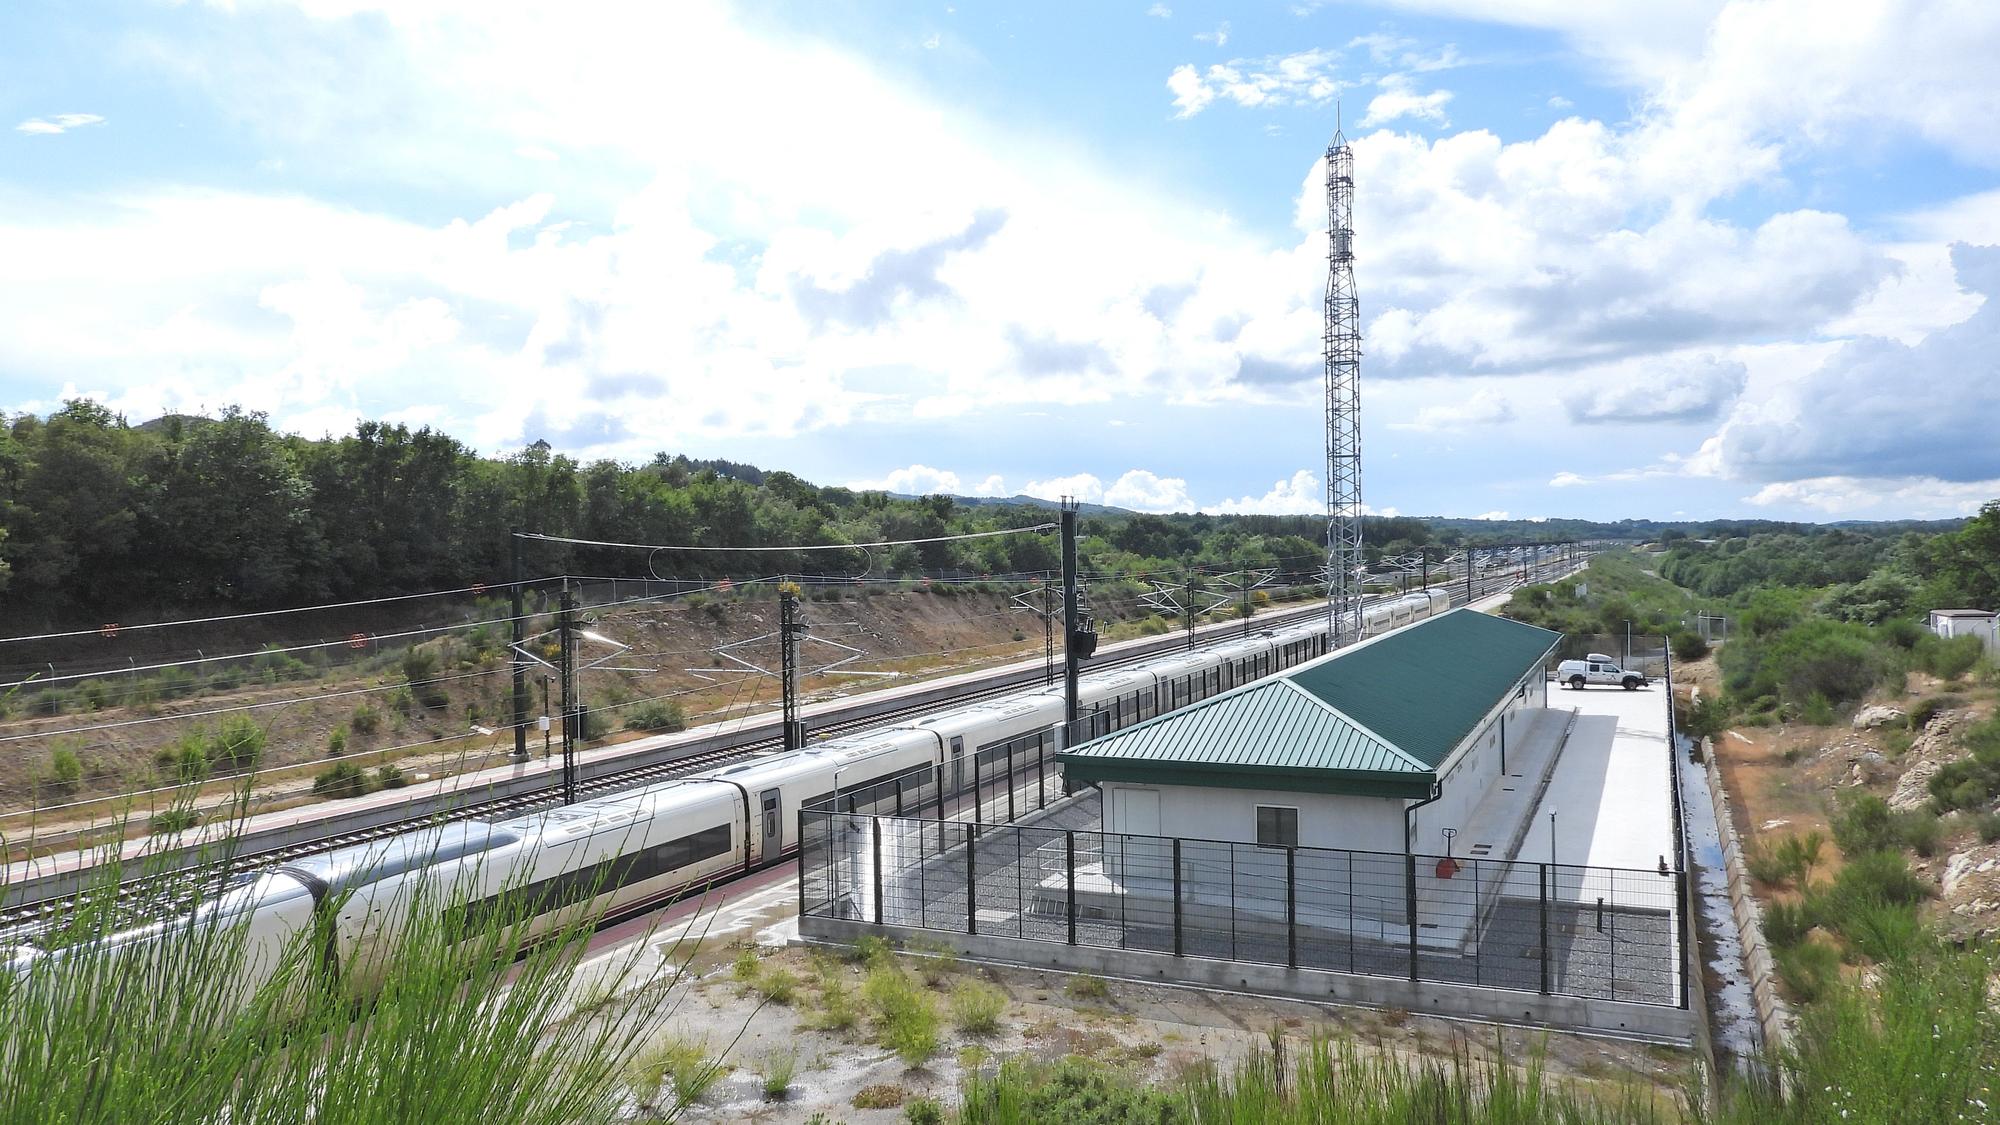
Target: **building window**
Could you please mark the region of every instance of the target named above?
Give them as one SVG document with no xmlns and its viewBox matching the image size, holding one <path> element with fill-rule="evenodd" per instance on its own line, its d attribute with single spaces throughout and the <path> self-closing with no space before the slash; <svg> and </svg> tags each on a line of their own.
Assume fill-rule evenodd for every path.
<svg viewBox="0 0 2000 1125">
<path fill-rule="evenodd" d="M 1298 809 L 1289 807 L 1256 806 L 1257 845 L 1268 847 L 1296 847 L 1298 843 Z"/>
</svg>

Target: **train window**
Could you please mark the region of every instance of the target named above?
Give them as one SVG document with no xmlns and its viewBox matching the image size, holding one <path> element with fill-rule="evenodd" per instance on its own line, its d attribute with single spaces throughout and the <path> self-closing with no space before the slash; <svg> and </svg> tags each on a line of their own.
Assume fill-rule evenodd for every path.
<svg viewBox="0 0 2000 1125">
<path fill-rule="evenodd" d="M 519 920 L 581 903 L 595 897 L 729 852 L 732 834 L 729 825 L 718 825 L 641 851 L 617 857 L 516 888 L 467 904 L 463 913 L 467 929 L 477 929 L 497 915 Z"/>
</svg>

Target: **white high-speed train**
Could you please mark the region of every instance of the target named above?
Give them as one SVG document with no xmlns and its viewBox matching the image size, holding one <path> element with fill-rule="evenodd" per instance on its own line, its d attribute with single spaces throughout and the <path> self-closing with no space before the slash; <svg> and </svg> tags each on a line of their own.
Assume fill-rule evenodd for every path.
<svg viewBox="0 0 2000 1125">
<path fill-rule="evenodd" d="M 775 752 L 698 777 L 682 778 L 513 820 L 435 826 L 315 856 L 250 875 L 206 905 L 199 914 L 117 934 L 106 940 L 117 947 L 146 942 L 173 926 L 247 921 L 245 994 L 276 969 L 282 954 L 309 928 L 328 923 L 320 968 L 348 986 L 363 987 L 379 972 L 413 905 L 463 900 L 474 919 L 495 910 L 546 929 L 587 910 L 626 913 L 773 863 L 797 850 L 802 810 L 831 802 L 860 811 L 936 817 L 967 797 L 1004 816 L 1004 802 L 1057 750 L 1065 705 L 1060 688 L 1031 691 L 945 710 L 905 725 L 835 738 L 792 752 Z M 1315 658 L 1327 651 L 1324 623 L 1316 620 L 1084 677 L 1078 703 L 1092 735 L 1115 730 Z M 1450 599 L 1436 589 L 1375 602 L 1364 611 L 1364 633 L 1373 635 L 1442 612 Z M 0 947 L 0 963 L 22 973 L 62 953 Z"/>
</svg>

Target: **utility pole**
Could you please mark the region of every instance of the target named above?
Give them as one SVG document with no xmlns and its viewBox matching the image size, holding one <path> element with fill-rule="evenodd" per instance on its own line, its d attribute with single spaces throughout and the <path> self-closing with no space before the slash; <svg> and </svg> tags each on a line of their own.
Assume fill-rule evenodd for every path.
<svg viewBox="0 0 2000 1125">
<path fill-rule="evenodd" d="M 780 612 L 782 721 L 784 749 L 788 751 L 800 749 L 804 744 L 804 723 L 798 718 L 799 638 L 808 628 L 800 619 L 799 604 L 800 587 L 789 578 L 779 583 Z"/>
<path fill-rule="evenodd" d="M 575 598 L 565 578 L 560 604 L 559 644 L 563 733 L 562 787 L 564 804 L 575 804 L 577 782 L 575 756 L 581 725 L 581 708 L 575 672 L 576 657 Z"/>
<path fill-rule="evenodd" d="M 1423 591 L 1427 593 L 1429 588 L 1428 575 L 1428 565 L 1429 547 L 1420 547 L 1421 586 Z"/>
<path fill-rule="evenodd" d="M 1187 649 L 1191 652 L 1196 649 L 1197 590 L 1196 581 L 1196 571 L 1190 567 L 1185 572 L 1184 596 L 1185 604 L 1184 608 Z"/>
<path fill-rule="evenodd" d="M 1054 642 L 1055 604 L 1055 589 L 1053 580 L 1045 577 L 1042 586 L 1042 609 L 1040 614 L 1044 635 L 1045 667 L 1045 685 L 1053 685 L 1055 681 L 1055 649 Z"/>
<path fill-rule="evenodd" d="M 512 672 L 512 691 L 514 743 L 514 762 L 523 763 L 529 760 L 527 744 L 527 713 L 529 706 L 525 659 L 522 650 L 525 632 L 522 563 L 522 541 L 518 527 L 510 528 L 511 562 L 511 638 L 510 661 Z"/>
<path fill-rule="evenodd" d="M 1064 628 L 1065 727 L 1063 743 L 1070 744 L 1079 715 L 1078 693 L 1079 681 L 1079 661 L 1094 653 L 1097 638 L 1080 611 L 1077 557 L 1077 530 L 1078 504 L 1073 498 L 1065 497 L 1061 500 L 1060 527 L 1064 596 L 1063 616 Z"/>
</svg>

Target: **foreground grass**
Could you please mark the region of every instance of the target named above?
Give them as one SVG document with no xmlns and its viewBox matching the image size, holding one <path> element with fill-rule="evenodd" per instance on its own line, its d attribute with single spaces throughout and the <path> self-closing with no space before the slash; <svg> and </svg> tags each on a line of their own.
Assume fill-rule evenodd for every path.
<svg viewBox="0 0 2000 1125">
<path fill-rule="evenodd" d="M 1257 1052 L 1228 1073 L 1206 1070 L 1178 1088 L 1144 1088 L 1119 1071 L 1073 1057 L 1043 1066 L 1014 1059 L 968 1078 L 957 1120 L 968 1125 L 1026 1125 L 1031 1122 L 1138 1123 L 1252 1122 L 1273 1125 L 1376 1125 L 1557 1122 L 1572 1125 L 1673 1122 L 1680 1117 L 1676 1106 L 1660 1107 L 1647 1091 L 1589 1092 L 1548 1078 L 1537 1059 L 1522 1065 L 1477 1062 L 1462 1052 L 1448 1059 L 1409 1065 L 1384 1054 L 1363 1054 L 1352 1041 L 1317 1038 L 1294 1051 Z"/>
<path fill-rule="evenodd" d="M 2000 1121 L 1994 1078 L 2000 1070 L 2000 1022 L 1988 1003 L 1992 964 L 1985 952 L 1956 950 L 1932 944 L 1880 965 L 1869 978 L 1837 985 L 1800 1015 L 1795 1053 L 1776 1062 L 1784 1081 L 1736 1076 L 1709 1090 L 1694 1067 L 1666 1078 L 1674 1094 L 1652 1085 L 1562 1080 L 1546 1073 L 1539 1058 L 1485 1062 L 1461 1050 L 1447 1058 L 1408 1061 L 1387 1053 L 1364 1052 L 1351 1041 L 1320 1038 L 1288 1047 L 1282 1040 L 1228 1070 L 1198 1066 L 1185 1081 L 1149 1086 L 1127 1072 L 1075 1056 L 1044 1064 L 1017 1057 L 967 1075 L 954 1119 L 965 1125 L 1008 1125 L 1060 1121 L 1085 1125 L 1247 1123 L 1278 1125 L 1473 1125 L 1819 1125 L 1830 1122 L 1912 1125 Z"/>
<path fill-rule="evenodd" d="M 278 952 L 249 943 L 242 925 L 170 925 L 153 940 L 111 950 L 102 939 L 114 926 L 107 896 L 80 905 L 74 921 L 47 941 L 53 951 L 24 975 L 0 974 L 0 1122 L 249 1123 L 503 1122 L 564 1124 L 619 1120 L 631 1104 L 622 1078 L 645 1036 L 671 1015 L 670 993 L 634 971 L 598 989 L 600 998 L 580 1012 L 571 988 L 594 920 L 583 918 L 530 946 L 517 918 L 496 917 L 469 929 L 443 896 L 388 936 L 399 950 L 366 989 L 328 972 L 322 936 L 311 933 Z M 260 987 L 245 983 L 262 977 L 272 957 L 277 971 Z"/>
</svg>

